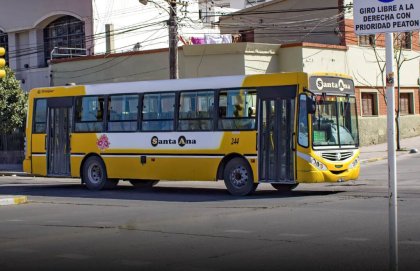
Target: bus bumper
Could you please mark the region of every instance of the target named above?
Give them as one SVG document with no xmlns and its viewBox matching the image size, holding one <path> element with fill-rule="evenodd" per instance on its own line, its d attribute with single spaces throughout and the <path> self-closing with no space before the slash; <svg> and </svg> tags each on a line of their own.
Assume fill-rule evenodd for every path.
<svg viewBox="0 0 420 271">
<path fill-rule="evenodd" d="M 328 170 L 322 171 L 318 170 L 308 171 L 298 171 L 298 177 L 297 183 L 310 183 L 333 182 L 340 182 L 345 181 L 354 180 L 358 179 L 360 170 L 360 164 L 352 169 L 348 169 L 343 172 L 339 174 L 335 174 Z"/>
</svg>

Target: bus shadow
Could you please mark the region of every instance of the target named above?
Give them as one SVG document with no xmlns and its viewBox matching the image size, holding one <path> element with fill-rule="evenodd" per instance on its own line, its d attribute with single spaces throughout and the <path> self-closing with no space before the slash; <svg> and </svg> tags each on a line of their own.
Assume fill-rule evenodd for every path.
<svg viewBox="0 0 420 271">
<path fill-rule="evenodd" d="M 254 194 L 243 197 L 230 195 L 226 189 L 195 187 L 155 187 L 148 189 L 137 189 L 131 186 L 119 186 L 113 190 L 91 191 L 79 184 L 66 184 L 52 185 L 48 184 L 38 185 L 28 184 L 26 185 L 16 185 L 0 186 L 0 195 L 19 195 L 39 197 L 68 198 L 103 199 L 118 200 L 174 202 L 204 202 L 227 201 L 243 200 L 272 199 L 298 197 L 328 196 L 341 193 L 346 191 L 330 191 L 326 190 L 320 191 L 297 190 L 288 192 L 281 192 L 274 190 L 257 190 Z"/>
</svg>

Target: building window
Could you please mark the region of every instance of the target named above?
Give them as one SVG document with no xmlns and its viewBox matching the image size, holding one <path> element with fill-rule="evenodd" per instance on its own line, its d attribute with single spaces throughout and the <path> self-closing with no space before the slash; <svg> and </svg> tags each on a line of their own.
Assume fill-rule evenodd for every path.
<svg viewBox="0 0 420 271">
<path fill-rule="evenodd" d="M 84 22 L 77 19 L 71 16 L 64 16 L 54 21 L 47 26 L 44 30 L 44 44 L 45 64 L 50 57 L 52 50 L 56 47 L 63 48 L 67 48 L 60 50 L 60 56 L 57 56 L 57 58 L 67 58 L 73 55 L 80 55 L 82 51 L 80 49 L 86 49 L 85 38 L 85 27 Z M 71 47 L 72 49 L 66 49 Z"/>
<path fill-rule="evenodd" d="M 400 93 L 400 114 L 403 115 L 414 114 L 413 105 L 413 94 L 411 93 Z"/>
<path fill-rule="evenodd" d="M 240 41 L 243 42 L 254 42 L 254 30 L 252 29 L 248 29 L 250 30 L 240 30 L 239 33 L 241 36 Z"/>
<path fill-rule="evenodd" d="M 359 46 L 374 46 L 376 43 L 376 36 L 374 35 L 362 35 L 358 37 L 359 41 Z"/>
<path fill-rule="evenodd" d="M 8 34 L 3 32 L 0 29 L 0 47 L 1 47 L 5 48 L 6 52 L 5 57 L 6 62 L 8 62 Z"/>
<path fill-rule="evenodd" d="M 367 92 L 362 92 L 361 95 L 361 101 L 362 107 L 361 105 L 362 111 L 362 116 L 376 116 L 378 115 L 377 104 L 377 93 Z"/>
</svg>

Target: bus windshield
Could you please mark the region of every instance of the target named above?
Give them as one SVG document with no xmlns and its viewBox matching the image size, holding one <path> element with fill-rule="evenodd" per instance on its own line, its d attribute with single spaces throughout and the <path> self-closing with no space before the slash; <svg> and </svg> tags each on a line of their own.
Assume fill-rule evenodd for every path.
<svg viewBox="0 0 420 271">
<path fill-rule="evenodd" d="M 313 146 L 358 146 L 358 131 L 356 109 L 356 102 L 355 97 L 345 96 L 335 96 L 319 95 L 316 99 L 316 110 L 314 114 L 312 114 L 312 138 Z"/>
</svg>

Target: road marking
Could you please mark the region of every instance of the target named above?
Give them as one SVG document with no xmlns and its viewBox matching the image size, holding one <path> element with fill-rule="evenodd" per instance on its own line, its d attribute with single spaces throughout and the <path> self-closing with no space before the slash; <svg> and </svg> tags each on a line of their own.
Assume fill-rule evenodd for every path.
<svg viewBox="0 0 420 271">
<path fill-rule="evenodd" d="M 361 242 L 365 242 L 370 240 L 368 238 L 364 238 L 350 237 L 344 237 L 340 239 L 342 239 L 343 240 L 348 241 Z"/>
<path fill-rule="evenodd" d="M 27 203 L 28 201 L 26 196 L 13 196 L 5 198 L 0 198 L 0 206 L 14 205 Z"/>
<path fill-rule="evenodd" d="M 65 254 L 61 254 L 56 256 L 56 257 L 69 259 L 76 260 L 84 260 L 90 258 L 90 256 L 83 255 L 81 254 L 76 254 L 69 253 Z"/>
<path fill-rule="evenodd" d="M 251 231 L 236 229 L 228 229 L 230 230 L 226 230 L 223 232 L 232 233 L 248 233 L 246 234 L 251 233 L 253 232 Z"/>
<path fill-rule="evenodd" d="M 8 219 L 10 220 L 6 220 L 6 222 L 25 222 L 25 220 L 19 219 Z"/>
<path fill-rule="evenodd" d="M 144 261 L 128 260 L 122 260 L 122 264 L 127 266 L 142 267 L 149 265 L 150 265 L 153 263 Z"/>
<path fill-rule="evenodd" d="M 309 236 L 309 234 L 305 234 L 289 233 L 281 233 L 277 235 L 280 235 L 278 236 L 289 237 L 305 237 Z"/>
<path fill-rule="evenodd" d="M 36 251 L 32 249 L 22 248 L 11 248 L 13 249 L 9 249 L 6 251 L 17 253 L 33 253 Z"/>
<path fill-rule="evenodd" d="M 408 245 L 420 245 L 420 241 L 412 240 L 407 240 L 405 241 L 400 241 L 399 244 Z"/>
</svg>

